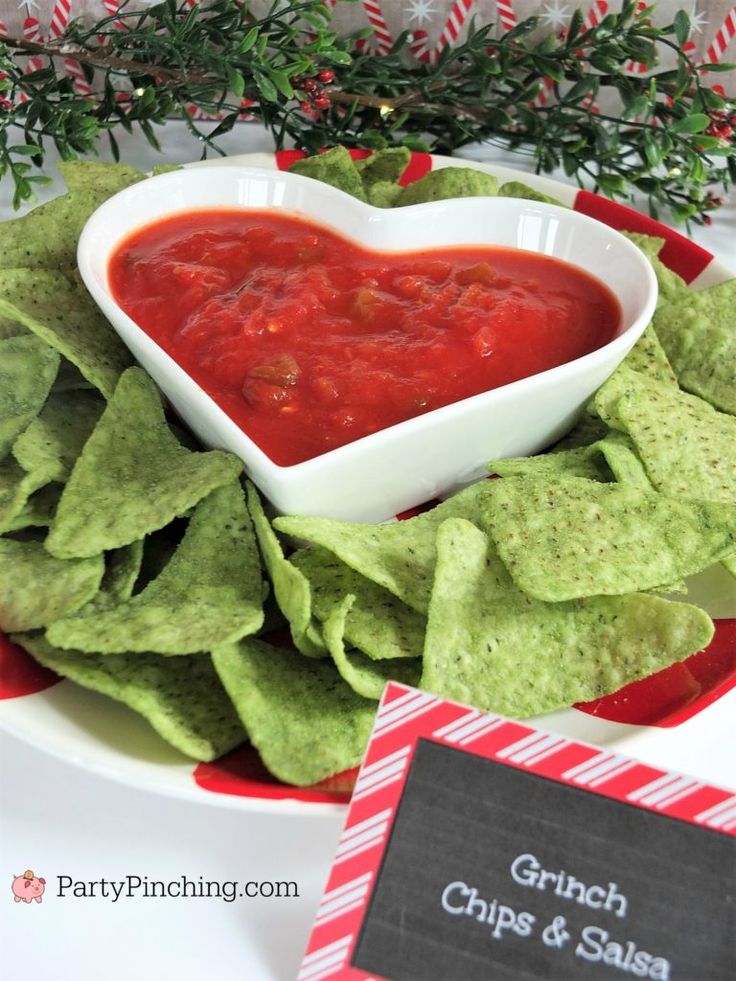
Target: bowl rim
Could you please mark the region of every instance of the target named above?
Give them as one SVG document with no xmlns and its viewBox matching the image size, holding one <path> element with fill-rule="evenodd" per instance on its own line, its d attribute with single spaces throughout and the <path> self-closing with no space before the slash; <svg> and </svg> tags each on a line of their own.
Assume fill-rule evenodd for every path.
<svg viewBox="0 0 736 981">
<path fill-rule="evenodd" d="M 345 464 L 383 442 L 390 444 L 432 429 L 439 419 L 447 422 L 479 407 L 481 400 L 487 405 L 502 400 L 511 389 L 523 397 L 526 391 L 549 381 L 553 372 L 561 384 L 601 358 L 627 351 L 644 332 L 655 310 L 658 297 L 658 283 L 652 266 L 642 251 L 621 232 L 592 217 L 565 206 L 523 198 L 488 196 L 444 199 L 392 209 L 374 207 L 333 186 L 302 175 L 255 166 L 221 164 L 216 168 L 188 167 L 158 175 L 128 186 L 99 205 L 84 225 L 77 248 L 77 263 L 85 286 L 120 336 L 114 319 L 120 318 L 143 346 L 191 388 L 196 398 L 217 415 L 219 423 L 245 444 L 260 468 L 270 472 L 273 480 L 292 482 L 335 464 L 339 455 Z M 250 206 L 227 200 L 221 204 L 198 204 L 164 209 L 148 222 L 138 223 L 119 234 L 104 255 L 92 254 L 91 241 L 100 226 L 108 229 L 129 201 L 154 186 L 179 185 L 182 180 L 199 185 L 216 173 L 223 188 L 228 180 L 252 177 L 274 183 L 309 186 L 313 193 L 341 202 L 371 223 L 390 221 L 401 212 L 430 212 L 454 207 L 499 208 L 535 211 L 602 232 L 639 267 L 647 286 L 645 300 L 638 314 L 607 343 L 585 355 L 497 387 L 449 403 L 370 433 L 297 463 L 286 465 L 276 463 L 229 415 L 162 346 L 120 307 L 113 295 L 108 282 L 109 258 L 128 237 L 167 218 L 199 211 L 274 210 L 297 214 L 291 207 L 274 204 Z M 318 214 L 307 211 L 307 219 L 346 239 L 352 237 L 321 220 Z M 105 262 L 104 288 L 100 284 L 95 265 Z M 371 251 L 396 253 L 402 250 L 370 247 Z M 368 247 L 359 237 L 351 238 L 359 247 Z M 608 286 L 618 302 L 621 295 Z M 540 255 L 536 249 L 519 249 Z M 557 259 L 575 266 L 569 259 Z M 417 252 L 415 246 L 406 252 Z"/>
</svg>

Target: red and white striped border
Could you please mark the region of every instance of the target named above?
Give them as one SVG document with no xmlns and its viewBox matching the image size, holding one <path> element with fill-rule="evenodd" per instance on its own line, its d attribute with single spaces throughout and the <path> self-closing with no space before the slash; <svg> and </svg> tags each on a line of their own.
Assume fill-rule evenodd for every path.
<svg viewBox="0 0 736 981">
<path fill-rule="evenodd" d="M 371 891 L 383 858 L 418 739 L 423 738 L 534 773 L 568 785 L 736 837 L 736 795 L 724 789 L 611 752 L 501 717 L 481 712 L 396 683 L 389 683 L 379 705 L 372 735 L 360 772 L 332 869 L 297 981 L 321 981 L 325 979 L 380 981 L 349 963 L 369 903 Z"/>
<path fill-rule="evenodd" d="M 416 59 L 425 63 L 435 64 L 446 46 L 455 42 L 459 36 L 468 17 L 473 0 L 455 0 L 436 44 L 433 49 L 429 45 L 427 33 L 422 30 L 414 31 L 410 49 Z M 503 4 L 506 12 L 503 16 L 499 6 L 499 14 L 503 23 L 504 15 L 508 23 L 514 17 L 511 5 L 511 0 L 506 0 Z"/>
<path fill-rule="evenodd" d="M 719 62 L 736 34 L 736 5 L 734 5 L 727 15 L 717 33 L 707 52 L 705 61 L 708 63 L 715 63 Z"/>
</svg>

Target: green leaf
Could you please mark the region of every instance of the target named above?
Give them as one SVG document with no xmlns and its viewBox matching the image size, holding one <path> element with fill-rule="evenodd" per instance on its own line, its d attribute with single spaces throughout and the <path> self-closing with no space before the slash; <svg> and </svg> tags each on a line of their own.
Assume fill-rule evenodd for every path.
<svg viewBox="0 0 736 981">
<path fill-rule="evenodd" d="M 564 101 L 568 103 L 575 103 L 586 97 L 591 88 L 591 80 L 588 76 L 576 82 L 565 94 Z"/>
<path fill-rule="evenodd" d="M 670 202 L 670 210 L 676 223 L 682 223 L 686 221 L 697 213 L 698 209 L 695 204 L 681 204 L 673 202 Z"/>
<path fill-rule="evenodd" d="M 672 95 L 673 100 L 678 100 L 687 90 L 691 83 L 691 76 L 689 71 L 689 67 L 683 56 L 679 56 L 676 76 L 676 83 Z"/>
<path fill-rule="evenodd" d="M 236 110 L 228 114 L 216 127 L 210 134 L 210 139 L 216 139 L 231 130 L 239 118 L 239 110 Z"/>
<path fill-rule="evenodd" d="M 277 70 L 273 70 L 269 72 L 269 77 L 281 94 L 286 98 L 294 98 L 294 91 L 288 76 L 287 76 L 285 72 Z"/>
<path fill-rule="evenodd" d="M 40 147 L 32 144 L 27 144 L 25 145 L 17 145 L 9 147 L 8 152 L 16 155 L 35 156 L 40 152 Z"/>
<path fill-rule="evenodd" d="M 245 80 L 242 74 L 238 71 L 234 69 L 228 69 L 228 87 L 236 98 L 241 99 L 243 96 L 245 89 Z"/>
<path fill-rule="evenodd" d="M 644 156 L 649 167 L 653 169 L 660 165 L 662 161 L 662 154 L 660 149 L 655 140 L 648 132 L 644 137 L 643 144 Z"/>
<path fill-rule="evenodd" d="M 321 55 L 332 64 L 347 66 L 353 64 L 353 59 L 348 52 L 333 48 L 321 52 Z"/>
<path fill-rule="evenodd" d="M 689 15 L 684 10 L 680 9 L 676 14 L 674 18 L 673 25 L 676 37 L 681 47 L 685 44 L 690 34 L 691 28 Z"/>
<path fill-rule="evenodd" d="M 621 175 L 609 174 L 599 174 L 597 180 L 600 187 L 606 195 L 613 196 L 624 192 L 626 188 L 626 183 L 624 179 Z"/>
<path fill-rule="evenodd" d="M 237 49 L 239 53 L 246 53 L 252 49 L 259 37 L 259 27 L 253 27 L 244 37 Z"/>
<path fill-rule="evenodd" d="M 724 62 L 718 63 L 705 63 L 698 66 L 697 70 L 702 73 L 711 72 L 728 72 L 736 70 L 736 63 Z"/>
<path fill-rule="evenodd" d="M 566 41 L 569 47 L 572 43 L 579 35 L 584 23 L 582 13 L 579 8 L 574 11 L 568 26 Z"/>
<path fill-rule="evenodd" d="M 108 130 L 107 134 L 110 147 L 113 158 L 117 163 L 120 159 L 120 155 L 119 146 L 117 141 L 114 135 L 111 130 Z"/>
<path fill-rule="evenodd" d="M 691 168 L 689 176 L 691 180 L 702 184 L 706 179 L 707 175 L 705 165 L 700 157 L 696 157 Z"/>
<path fill-rule="evenodd" d="M 721 140 L 716 137 L 705 135 L 700 135 L 697 142 L 701 151 L 709 152 L 717 148 L 721 147 Z"/>
<path fill-rule="evenodd" d="M 324 19 L 321 17 L 309 11 L 302 11 L 301 18 L 307 23 L 321 31 L 324 27 Z"/>
<path fill-rule="evenodd" d="M 649 101 L 646 96 L 642 95 L 631 100 L 624 108 L 622 115 L 622 119 L 630 119 L 644 115 L 647 110 L 649 105 Z"/>
<path fill-rule="evenodd" d="M 152 86 L 148 86 L 144 91 L 139 104 L 140 108 L 145 109 L 149 108 L 155 102 L 157 94 L 156 89 Z"/>
<path fill-rule="evenodd" d="M 503 41 L 508 42 L 514 40 L 520 40 L 536 30 L 539 24 L 539 17 L 529 17 L 515 26 L 503 36 Z"/>
<path fill-rule="evenodd" d="M 256 72 L 254 76 L 259 91 L 265 100 L 271 102 L 278 102 L 278 92 L 273 82 L 266 76 Z"/>
<path fill-rule="evenodd" d="M 695 113 L 678 120 L 671 124 L 669 131 L 680 134 L 693 134 L 702 132 L 710 123 L 710 117 L 704 114 Z"/>
</svg>

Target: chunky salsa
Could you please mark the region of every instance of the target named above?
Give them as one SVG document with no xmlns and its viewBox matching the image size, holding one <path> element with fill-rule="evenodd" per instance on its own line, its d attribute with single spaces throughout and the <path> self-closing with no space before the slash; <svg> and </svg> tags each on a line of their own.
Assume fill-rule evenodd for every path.
<svg viewBox="0 0 736 981">
<path fill-rule="evenodd" d="M 399 253 L 372 252 L 330 230 L 296 216 L 268 211 L 213 210 L 183 213 L 139 230 L 125 240 L 111 260 L 109 278 L 116 301 L 219 405 L 277 465 L 293 465 L 419 414 L 574 360 L 606 344 L 617 332 L 621 315 L 618 303 L 606 286 L 581 270 L 555 259 L 516 249 L 468 246 Z"/>
</svg>

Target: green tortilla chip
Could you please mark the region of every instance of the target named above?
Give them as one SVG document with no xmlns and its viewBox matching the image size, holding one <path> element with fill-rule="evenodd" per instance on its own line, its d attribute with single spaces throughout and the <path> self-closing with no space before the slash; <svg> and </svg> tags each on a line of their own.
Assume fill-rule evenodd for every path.
<svg viewBox="0 0 736 981">
<path fill-rule="evenodd" d="M 660 343 L 652 324 L 649 324 L 621 364 L 628 369 L 643 373 L 663 383 L 677 387 L 677 379 L 665 352 Z"/>
<path fill-rule="evenodd" d="M 0 271 L 0 317 L 16 320 L 74 364 L 88 381 L 100 390 L 107 399 L 111 396 L 121 372 L 133 362 L 132 356 L 83 288 L 72 284 L 60 273 L 41 269 L 13 268 Z"/>
<path fill-rule="evenodd" d="M 524 183 L 519 181 L 508 181 L 501 185 L 497 193 L 499 197 L 507 197 L 537 201 L 554 205 L 561 207 L 568 207 L 559 200 L 536 190 Z"/>
<path fill-rule="evenodd" d="M 420 657 L 424 640 L 425 618 L 388 591 L 355 571 L 326 549 L 316 546 L 296 551 L 290 561 L 308 578 L 312 596 L 312 607 L 318 619 L 325 621 L 334 609 L 347 594 L 352 594 L 355 598 L 346 615 L 344 632 L 348 642 L 373 660 Z"/>
<path fill-rule="evenodd" d="M 653 484 L 660 492 L 674 496 L 736 505 L 736 418 L 717 411 L 701 398 L 649 382 L 627 391 L 618 401 L 615 410 L 620 425 L 630 436 Z"/>
<path fill-rule="evenodd" d="M 378 151 L 366 158 L 355 162 L 355 166 L 359 174 L 366 192 L 375 185 L 388 183 L 395 185 L 400 179 L 411 159 L 411 153 L 407 147 L 390 147 Z"/>
<path fill-rule="evenodd" d="M 367 187 L 366 192 L 368 203 L 375 207 L 386 208 L 394 207 L 401 193 L 402 189 L 400 185 L 387 182 L 377 182 Z"/>
<path fill-rule="evenodd" d="M 641 372 L 633 371 L 622 364 L 598 390 L 591 402 L 592 409 L 605 424 L 620 431 L 622 427 L 617 415 L 617 407 L 621 398 L 630 391 L 641 391 L 642 387 L 648 385 L 648 380 Z M 658 383 L 654 382 L 660 387 L 665 387 Z"/>
<path fill-rule="evenodd" d="M 705 399 L 718 409 L 736 415 L 736 278 L 700 291 L 689 291 L 686 298 L 679 298 L 661 307 L 654 317 L 655 330 L 683 388 Z"/>
<path fill-rule="evenodd" d="M 184 169 L 181 164 L 159 164 L 150 169 L 152 176 L 156 176 Z"/>
<path fill-rule="evenodd" d="M 641 376 L 678 391 L 678 384 L 673 371 L 650 324 L 624 360 L 589 402 L 586 409 L 589 414 L 598 415 L 604 423 L 614 428 L 621 428 L 616 418 L 615 406 L 619 398 L 628 390 L 637 388 L 641 383 Z"/>
<path fill-rule="evenodd" d="M 172 655 L 184 655 L 208 650 L 217 645 L 235 641 L 258 630 L 263 622 L 263 591 L 256 543 L 239 480 L 217 489 L 198 504 L 180 545 L 160 575 L 133 597 L 114 606 L 80 611 L 78 615 L 54 622 L 47 631 L 48 640 L 56 646 L 105 654 L 149 651 Z"/>
<path fill-rule="evenodd" d="M 294 644 L 301 653 L 311 657 L 324 657 L 328 655 L 319 628 L 313 621 L 311 587 L 304 574 L 287 559 L 264 511 L 257 490 L 249 481 L 247 487 L 247 500 L 263 562 L 273 586 L 273 590 L 278 606 L 288 621 Z"/>
<path fill-rule="evenodd" d="M 105 403 L 95 391 L 80 390 L 69 392 L 51 392 L 43 408 L 13 445 L 13 455 L 26 470 L 46 473 L 51 481 L 65 482 L 104 409 Z"/>
<path fill-rule="evenodd" d="M 60 483 L 49 483 L 30 495 L 23 506 L 14 516 L 6 529 L 0 530 L 17 531 L 28 528 L 35 528 L 48 527 L 53 519 L 63 487 Z"/>
<path fill-rule="evenodd" d="M 305 517 L 278 517 L 273 526 L 284 533 L 321 545 L 362 575 L 388 590 L 417 612 L 425 614 L 428 608 L 436 555 L 435 542 L 437 526 L 448 517 L 464 517 L 476 523 L 480 521 L 480 507 L 493 481 L 482 481 L 467 488 L 431 510 L 410 519 L 378 525 L 354 523 L 330 519 Z"/>
<path fill-rule="evenodd" d="M 531 597 L 549 602 L 601 595 L 616 595 L 650 589 L 680 580 L 709 566 L 736 550 L 736 505 L 682 500 L 623 484 L 604 484 L 579 478 L 558 478 L 555 482 L 521 477 L 493 481 L 484 509 L 484 522 L 514 582 Z"/>
<path fill-rule="evenodd" d="M 75 266 L 78 239 L 87 220 L 100 204 L 114 193 L 144 177 L 142 173 L 129 165 L 82 161 L 59 162 L 58 166 L 70 191 L 39 206 L 22 216 L 0 223 L 0 268 L 25 267 L 34 269 L 67 270 Z"/>
<path fill-rule="evenodd" d="M 101 197 L 86 190 L 62 195 L 33 209 L 25 215 L 0 223 L 0 269 L 23 267 L 35 270 L 67 270 L 75 265 L 78 240 L 85 223 L 101 202 Z"/>
<path fill-rule="evenodd" d="M 348 685 L 358 694 L 366 698 L 379 700 L 387 682 L 392 680 L 413 686 L 418 683 L 421 672 L 421 662 L 414 658 L 408 659 L 377 662 L 367 657 L 359 651 L 346 651 L 344 643 L 346 620 L 355 599 L 353 595 L 349 595 L 337 604 L 324 623 L 323 629 L 325 640 L 339 673 Z"/>
<path fill-rule="evenodd" d="M 536 456 L 501 459 L 488 464 L 489 471 L 502 477 L 527 476 L 538 477 L 575 476 L 603 482 L 611 481 L 611 473 L 599 448 L 599 443 L 594 443 L 589 445 Z"/>
<path fill-rule="evenodd" d="M 642 233 L 627 231 L 621 231 L 622 234 L 636 245 L 647 257 L 650 261 L 657 258 L 665 243 L 665 239 L 661 237 L 657 237 Z"/>
<path fill-rule="evenodd" d="M 51 557 L 40 542 L 24 542 L 0 538 L 0 629 L 7 631 L 38 629 L 80 608 L 97 592 L 104 570 L 104 561 L 102 555 L 80 560 L 64 561 Z"/>
<path fill-rule="evenodd" d="M 182 753 L 196 760 L 212 761 L 245 741 L 246 735 L 234 709 L 218 678 L 208 654 L 199 654 L 174 661 L 156 654 L 125 654 L 104 656 L 54 649 L 42 635 L 16 635 L 13 639 L 27 650 L 41 664 L 80 685 L 122 702 L 145 718 L 162 738 Z"/>
<path fill-rule="evenodd" d="M 644 252 L 653 268 L 657 279 L 659 290 L 658 305 L 665 302 L 678 300 L 688 296 L 690 292 L 687 283 L 676 273 L 664 264 L 658 256 L 665 243 L 664 239 L 634 232 L 621 232 Z"/>
<path fill-rule="evenodd" d="M 27 336 L 32 333 L 13 317 L 8 318 L 0 315 L 0 342 L 9 338 L 21 336 Z M 0 284 L 2 279 L 2 274 L 0 271 Z"/>
<path fill-rule="evenodd" d="M 0 462 L 0 534 L 27 525 L 22 523 L 18 526 L 17 522 L 21 514 L 26 507 L 32 494 L 47 482 L 45 473 L 29 473 L 19 466 L 13 458 L 9 457 Z"/>
<path fill-rule="evenodd" d="M 599 419 L 585 413 L 577 422 L 570 432 L 553 446 L 550 452 L 555 453 L 586 446 L 596 442 L 607 435 L 609 431 L 608 426 Z"/>
<path fill-rule="evenodd" d="M 57 165 L 66 185 L 70 192 L 89 192 L 102 201 L 131 185 L 145 179 L 146 175 L 141 171 L 131 165 L 123 163 L 108 163 L 86 160 L 73 160 L 71 161 L 60 161 Z"/>
<path fill-rule="evenodd" d="M 397 200 L 396 206 L 400 207 L 453 198 L 497 196 L 498 192 L 498 181 L 496 177 L 481 171 L 464 167 L 446 167 L 431 171 L 420 179 L 406 186 Z"/>
<path fill-rule="evenodd" d="M 571 602 L 543 603 L 529 598 L 516 587 L 483 533 L 463 520 L 450 520 L 438 529 L 436 578 L 429 613 L 421 687 L 437 695 L 516 718 L 532 716 L 605 695 L 708 646 L 714 627 L 704 611 L 689 605 L 640 594 L 617 597 L 597 597 Z"/>
<path fill-rule="evenodd" d="M 375 716 L 375 702 L 360 697 L 343 681 L 331 660 L 304 659 L 299 653 L 274 647 L 251 638 L 215 649 L 212 656 L 218 675 L 235 706 L 252 744 L 257 748 L 266 767 L 279 779 L 295 785 L 309 785 L 358 765 L 364 754 Z"/>
<path fill-rule="evenodd" d="M 123 374 L 113 396 L 78 459 L 66 485 L 46 544 L 51 554 L 61 558 L 83 557 L 128 544 L 165 525 L 194 505 L 214 489 L 230 482 L 241 472 L 242 462 L 224 451 L 194 453 L 182 447 L 167 425 L 158 392 L 154 384 L 141 369 L 131 368 Z"/>
<path fill-rule="evenodd" d="M 642 462 L 629 438 L 620 432 L 611 431 L 606 438 L 600 441 L 597 446 L 604 457 L 617 482 L 637 487 L 643 491 L 650 492 L 654 490 Z"/>
<path fill-rule="evenodd" d="M 42 341 L 31 335 L 10 338 L 0 341 L 0 461 L 7 456 L 15 440 L 28 426 L 41 410 L 58 370 L 59 358 L 57 353 Z"/>
<path fill-rule="evenodd" d="M 330 185 L 362 201 L 367 201 L 360 175 L 347 149 L 339 146 L 322 153 L 296 161 L 288 170 L 293 173 L 308 177 Z"/>
<path fill-rule="evenodd" d="M 94 598 L 93 602 L 99 605 L 113 606 L 126 601 L 131 598 L 140 573 L 143 559 L 144 541 L 142 539 L 105 554 L 105 569 L 98 596 Z"/>
<path fill-rule="evenodd" d="M 676 273 L 667 266 L 658 258 L 651 258 L 650 261 L 653 267 L 658 284 L 659 290 L 658 305 L 667 302 L 681 302 L 690 295 L 690 290 L 686 282 Z"/>
</svg>

